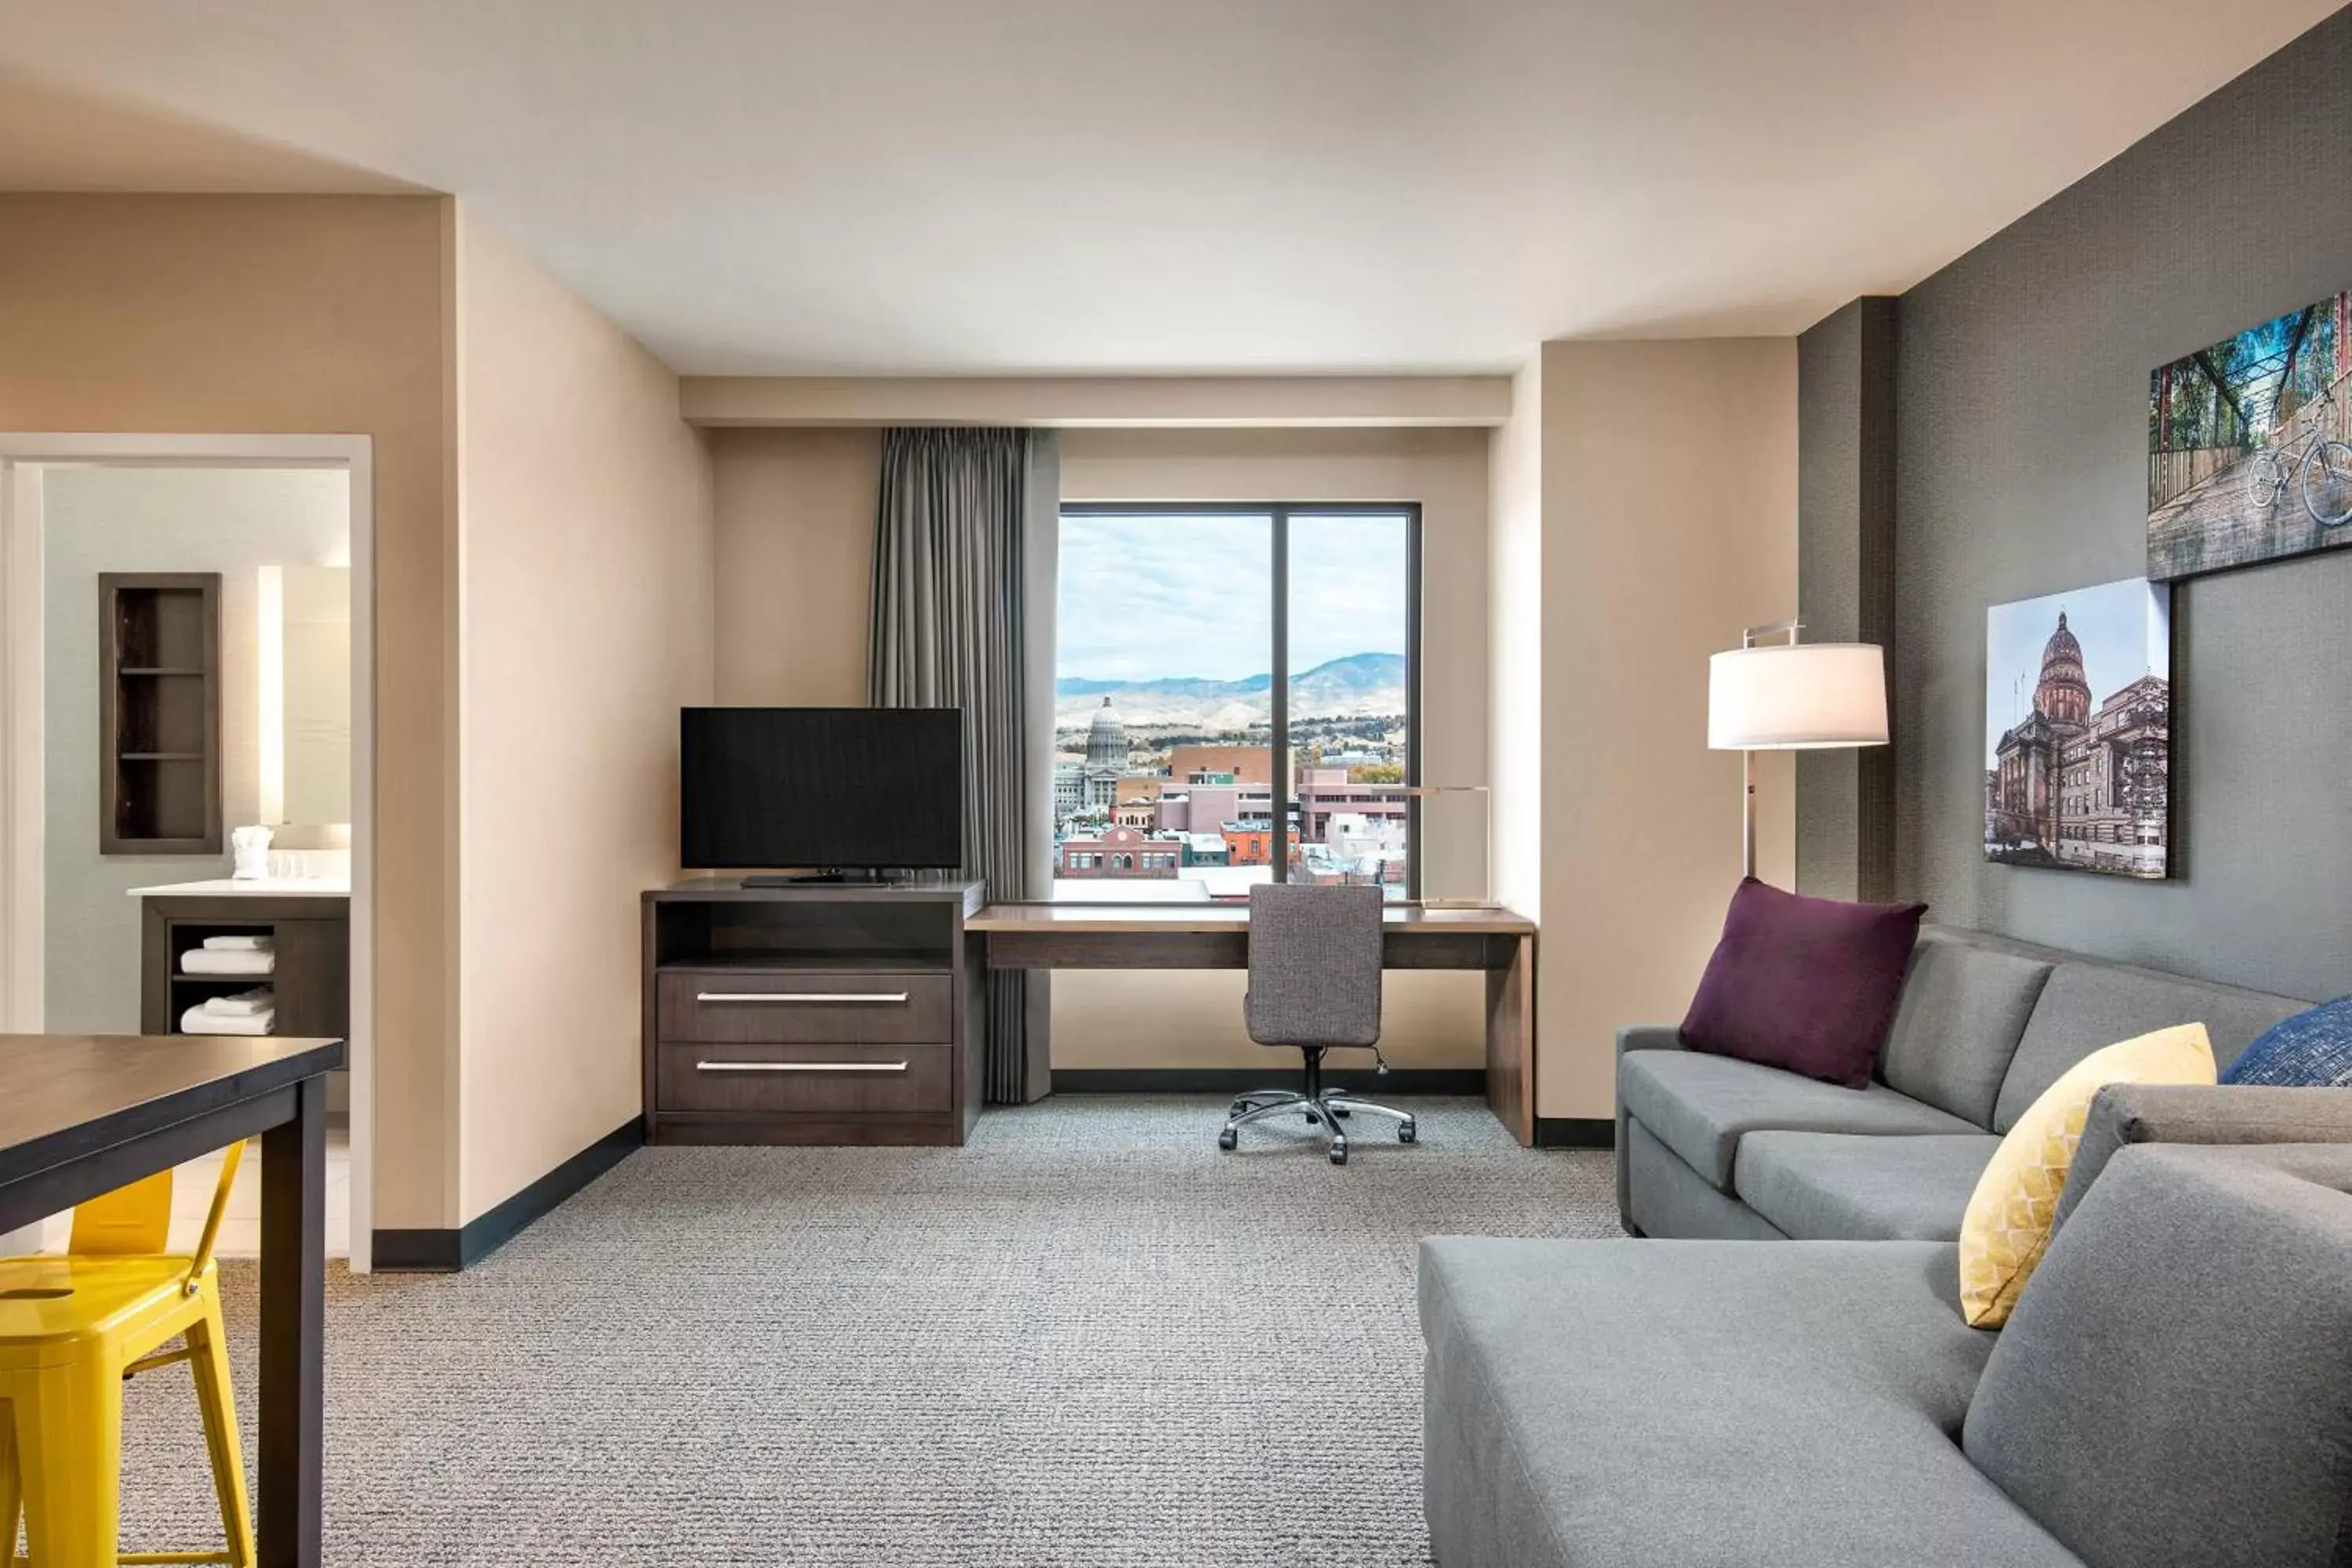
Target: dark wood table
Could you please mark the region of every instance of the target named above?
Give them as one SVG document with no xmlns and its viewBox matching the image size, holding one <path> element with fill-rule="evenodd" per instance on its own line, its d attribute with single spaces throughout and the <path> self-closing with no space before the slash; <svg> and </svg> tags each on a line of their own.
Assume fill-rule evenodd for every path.
<svg viewBox="0 0 2352 1568">
<path fill-rule="evenodd" d="M 1073 901 L 990 904 L 966 921 L 964 930 L 983 945 L 986 966 L 1002 969 L 1239 969 L 1247 967 L 1247 907 L 1240 904 L 1091 904 Z M 1457 908 L 1398 904 L 1383 911 L 1383 968 L 1480 970 L 1486 976 L 1486 1078 L 1488 1107 L 1521 1144 L 1532 1146 L 1536 1134 L 1535 990 L 1537 925 L 1526 917 L 1501 907 Z"/>
<path fill-rule="evenodd" d="M 314 1568 L 321 1562 L 326 1073 L 345 1064 L 344 1042 L 327 1038 L 0 1035 L 0 1233 L 14 1229 L 139 1179 L 259 1133 L 263 1142 L 259 1321 L 257 1552 L 261 1568 Z"/>
</svg>

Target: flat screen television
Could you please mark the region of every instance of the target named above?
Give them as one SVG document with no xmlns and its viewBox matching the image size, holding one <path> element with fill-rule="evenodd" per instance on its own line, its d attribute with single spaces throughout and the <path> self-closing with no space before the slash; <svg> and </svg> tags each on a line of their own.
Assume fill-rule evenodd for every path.
<svg viewBox="0 0 2352 1568">
<path fill-rule="evenodd" d="M 866 872 L 959 868 L 962 859 L 962 723 L 957 709 L 863 709 L 693 708 L 682 710 L 682 866 L 701 869 L 796 868 Z"/>
</svg>

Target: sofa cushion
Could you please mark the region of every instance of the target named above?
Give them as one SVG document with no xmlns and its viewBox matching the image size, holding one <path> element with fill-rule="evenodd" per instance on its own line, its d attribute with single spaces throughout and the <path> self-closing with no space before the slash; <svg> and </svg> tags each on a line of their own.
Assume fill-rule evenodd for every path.
<svg viewBox="0 0 2352 1568">
<path fill-rule="evenodd" d="M 2057 1205 L 2053 1229 L 2063 1226 L 2108 1161 L 2122 1147 L 2144 1142 L 2242 1146 L 2290 1144 L 2352 1144 L 2352 1089 L 2294 1089 L 2246 1084 L 2211 1087 L 2136 1085 L 2111 1085 L 2094 1098 Z"/>
<path fill-rule="evenodd" d="M 1881 1058 L 1881 1077 L 1891 1088 L 1990 1129 L 1997 1097 L 2030 1016 L 2053 968 L 2051 962 L 1972 943 L 1954 934 L 1931 928 L 1924 931 L 1912 956 L 1894 1023 Z"/>
<path fill-rule="evenodd" d="M 1731 1193 L 1735 1152 L 1742 1133 L 1763 1129 L 1891 1134 L 1968 1134 L 1982 1131 L 1967 1121 L 1876 1083 L 1855 1090 L 1729 1058 L 1686 1052 L 1638 1052 L 1619 1061 L 1619 1090 L 1627 1109 L 1668 1147 L 1720 1190 Z"/>
<path fill-rule="evenodd" d="M 2224 1071 L 2255 1037 L 2281 1020 L 2307 1009 L 2307 1004 L 2260 993 L 2210 984 L 2126 966 L 2082 961 L 2059 963 L 2043 986 L 1997 1099 L 1991 1130 L 2004 1133 L 2047 1087 L 2084 1057 L 2112 1043 L 2177 1024 L 2200 1022 L 2206 1025 L 2217 1067 Z"/>
<path fill-rule="evenodd" d="M 1687 1047 L 1773 1066 L 1854 1089 L 1869 1082 L 1893 1017 L 1925 904 L 1877 905 L 1801 896 L 1770 887 L 1752 876 L 1743 879 L 1731 900 L 1720 939 L 1708 962 L 1679 1034 Z"/>
<path fill-rule="evenodd" d="M 2242 1157 L 2247 1152 L 2149 1145 L 2117 1153 L 2058 1237 L 1992 1354 L 1965 1423 L 1964 1447 L 1981 1470 L 2094 1568 L 2163 1563 L 2177 1568 L 2261 1563 L 2269 1568 L 2324 1568 L 2339 1562 L 2352 1494 L 2352 1195 Z"/>
<path fill-rule="evenodd" d="M 1641 1121 L 1629 1118 L 1617 1158 L 1630 1180 L 1630 1202 L 1622 1215 L 1628 1224 L 1648 1237 L 1740 1240 L 1786 1240 L 1786 1235 L 1735 1195 L 1721 1191 L 1656 1139 Z"/>
<path fill-rule="evenodd" d="M 1988 1133 L 1902 1136 L 1760 1131 L 1741 1137 L 1735 1160 L 1734 1186 L 1738 1197 L 1789 1237 L 1800 1239 L 1954 1241 L 1977 1180 L 2002 1140 Z"/>
<path fill-rule="evenodd" d="M 1788 1247 L 1712 1241 L 1591 1242 L 1444 1237 L 1423 1242 L 1419 1280 L 1422 1328 L 1426 1342 L 1424 1497 L 1436 1557 L 1448 1568 L 1757 1568 L 2073 1564 L 2075 1561 L 1965 1460 L 1954 1440 L 1991 1338 L 1963 1327 L 1954 1308 L 1952 1248 L 1931 1243 L 1824 1243 Z"/>
</svg>

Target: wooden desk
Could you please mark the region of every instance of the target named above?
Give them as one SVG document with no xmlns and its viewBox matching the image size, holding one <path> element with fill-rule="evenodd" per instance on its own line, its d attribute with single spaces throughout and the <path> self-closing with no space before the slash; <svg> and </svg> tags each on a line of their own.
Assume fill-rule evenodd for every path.
<svg viewBox="0 0 2352 1568">
<path fill-rule="evenodd" d="M 965 932 L 985 944 L 985 963 L 992 969 L 1240 969 L 1247 967 L 1247 909 L 1240 905 L 1123 905 L 1060 902 L 990 904 L 965 922 Z M 1535 967 L 1537 928 L 1532 921 L 1507 910 L 1398 907 L 1385 911 L 1383 964 L 1390 969 L 1476 970 L 1486 973 L 1486 1079 L 1488 1106 L 1524 1146 L 1535 1141 Z"/>
<path fill-rule="evenodd" d="M 258 1133 L 262 1137 L 257 1544 L 260 1568 L 316 1568 L 321 1558 L 326 1072 L 344 1065 L 344 1042 L 327 1038 L 0 1035 L 0 1231 L 13 1230 L 127 1184 Z"/>
</svg>

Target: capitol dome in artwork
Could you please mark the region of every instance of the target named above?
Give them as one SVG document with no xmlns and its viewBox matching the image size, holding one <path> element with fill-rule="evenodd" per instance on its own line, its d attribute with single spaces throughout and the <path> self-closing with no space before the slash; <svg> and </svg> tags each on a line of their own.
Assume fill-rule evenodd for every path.
<svg viewBox="0 0 2352 1568">
<path fill-rule="evenodd" d="M 2069 628 L 2065 613 L 2060 612 L 2056 628 L 2045 646 L 2033 704 L 2037 713 L 2055 723 L 2080 724 L 2086 721 L 2092 709 L 2092 697 L 2080 643 Z"/>
</svg>

